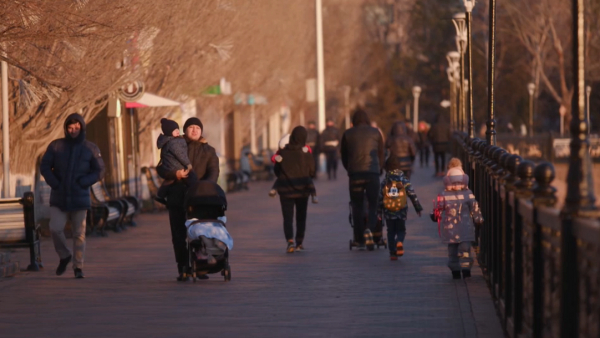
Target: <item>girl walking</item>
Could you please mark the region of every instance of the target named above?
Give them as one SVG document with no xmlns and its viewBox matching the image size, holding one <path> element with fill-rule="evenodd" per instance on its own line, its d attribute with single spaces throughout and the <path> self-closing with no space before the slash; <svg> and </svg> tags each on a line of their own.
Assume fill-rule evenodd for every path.
<svg viewBox="0 0 600 338">
<path fill-rule="evenodd" d="M 288 143 L 279 153 L 281 160 L 275 163 L 274 171 L 277 178 L 275 186 L 279 195 L 283 217 L 283 222 L 285 238 L 287 242 L 286 252 L 291 253 L 304 250 L 303 243 L 305 233 L 307 209 L 309 196 L 316 196 L 313 178 L 315 175 L 315 163 L 313 157 L 305 146 L 307 137 L 307 131 L 303 126 L 299 126 L 293 129 Z M 293 221 L 294 217 L 294 207 L 296 210 L 296 233 L 294 237 Z"/>
</svg>

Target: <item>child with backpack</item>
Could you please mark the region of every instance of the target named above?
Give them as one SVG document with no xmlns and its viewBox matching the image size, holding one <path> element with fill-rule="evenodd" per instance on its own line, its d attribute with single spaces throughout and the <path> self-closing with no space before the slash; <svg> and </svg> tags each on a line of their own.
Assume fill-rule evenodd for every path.
<svg viewBox="0 0 600 338">
<path fill-rule="evenodd" d="M 407 200 L 408 195 L 417 213 L 420 217 L 423 209 L 412 186 L 410 181 L 399 168 L 401 164 L 397 158 L 393 156 L 385 162 L 386 175 L 385 179 L 381 182 L 379 196 L 378 213 L 383 214 L 383 218 L 387 226 L 388 246 L 390 253 L 390 260 L 395 261 L 404 254 L 404 248 L 403 244 L 406 234 L 406 222 L 408 209 Z"/>
<path fill-rule="evenodd" d="M 471 268 L 473 264 L 473 260 L 471 252 L 471 247 L 472 243 L 475 239 L 475 224 L 483 224 L 483 218 L 474 195 L 467 187 L 469 178 L 462 169 L 462 162 L 457 158 L 452 158 L 449 163 L 448 168 L 448 172 L 444 179 L 445 190 L 438 195 L 438 200 L 440 235 L 443 242 L 448 245 L 448 266 L 452 272 L 453 279 L 460 279 L 462 271 L 462 277 L 466 278 L 471 276 Z"/>
</svg>

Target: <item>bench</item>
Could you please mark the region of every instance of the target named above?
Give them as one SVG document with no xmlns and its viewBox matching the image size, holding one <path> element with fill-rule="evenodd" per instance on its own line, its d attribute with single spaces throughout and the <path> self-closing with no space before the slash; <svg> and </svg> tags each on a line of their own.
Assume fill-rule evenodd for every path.
<svg viewBox="0 0 600 338">
<path fill-rule="evenodd" d="M 26 270 L 33 271 L 39 271 L 43 266 L 41 259 L 39 229 L 36 225 L 34 211 L 34 194 L 31 192 L 25 192 L 22 198 L 0 199 L 0 247 L 6 248 L 21 247 L 29 247 L 30 251 L 30 263 Z"/>
<path fill-rule="evenodd" d="M 256 155 L 249 153 L 247 154 L 251 170 L 251 180 L 267 180 L 271 178 L 271 173 L 265 165 L 262 160 L 257 159 Z"/>
<path fill-rule="evenodd" d="M 161 185 L 163 180 L 159 176 L 157 172 L 155 167 L 143 167 L 141 170 L 146 177 L 148 187 L 151 199 L 152 211 L 163 210 L 167 208 L 164 205 L 156 201 L 155 198 L 157 197 L 158 191 Z"/>
<path fill-rule="evenodd" d="M 106 236 L 105 229 L 110 226 L 116 232 L 120 232 L 122 229 L 123 223 L 125 216 L 126 206 L 120 201 L 110 200 L 105 197 L 105 189 L 102 181 L 100 181 L 91 186 L 90 193 L 92 204 L 91 209 L 91 220 L 93 224 L 92 229 L 92 233 L 95 233 L 96 228 L 100 227 L 100 233 L 102 236 Z"/>
</svg>

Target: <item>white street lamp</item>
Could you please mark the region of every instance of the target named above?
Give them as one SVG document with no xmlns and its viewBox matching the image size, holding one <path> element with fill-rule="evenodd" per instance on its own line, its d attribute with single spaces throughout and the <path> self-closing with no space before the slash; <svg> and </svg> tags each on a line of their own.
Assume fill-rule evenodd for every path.
<svg viewBox="0 0 600 338">
<path fill-rule="evenodd" d="M 530 99 L 529 105 L 530 103 L 529 110 L 529 135 L 532 136 L 533 134 L 533 110 L 534 106 L 533 97 L 535 92 L 536 86 L 534 83 L 528 83 L 527 88 L 529 93 Z"/>
<path fill-rule="evenodd" d="M 422 90 L 420 86 L 413 86 L 412 91 L 414 99 L 414 104 L 413 125 L 413 129 L 416 133 L 418 130 L 418 117 L 419 113 L 418 106 L 419 97 Z"/>
<path fill-rule="evenodd" d="M 588 134 L 592 133 L 591 132 L 591 124 L 590 105 L 590 97 L 592 89 L 591 86 L 587 86 L 586 89 L 586 98 L 587 106 L 586 104 L 587 110 L 587 116 L 588 130 Z"/>
<path fill-rule="evenodd" d="M 462 86 L 460 86 L 464 81 L 465 77 L 464 72 L 464 55 L 466 51 L 467 45 L 467 38 L 466 15 L 465 13 L 458 13 L 453 16 L 453 22 L 455 26 L 456 30 L 456 43 L 458 51 L 460 55 L 460 79 L 459 86 L 460 90 L 459 101 L 459 114 L 458 129 L 462 131 L 464 128 L 466 118 L 465 99 L 465 92 Z"/>
<path fill-rule="evenodd" d="M 456 92 L 459 73 L 459 67 L 460 53 L 456 51 L 448 52 L 446 56 L 448 61 L 449 66 L 447 70 L 448 79 L 450 83 L 450 102 L 451 104 L 449 114 L 450 112 L 450 121 L 452 129 L 455 130 L 457 129 L 457 119 L 458 121 L 457 112 Z"/>
<path fill-rule="evenodd" d="M 472 50 L 471 46 L 472 24 L 472 15 L 471 13 L 475 5 L 475 0 L 463 0 L 466 12 L 466 20 L 467 36 L 468 40 L 467 44 L 468 58 L 468 65 L 469 73 L 468 77 L 470 86 L 468 90 L 469 94 L 468 106 L 469 108 L 468 121 L 468 133 L 470 139 L 474 137 L 475 120 L 474 122 L 473 108 L 472 83 L 473 83 L 472 66 L 472 56 L 471 58 Z"/>
</svg>

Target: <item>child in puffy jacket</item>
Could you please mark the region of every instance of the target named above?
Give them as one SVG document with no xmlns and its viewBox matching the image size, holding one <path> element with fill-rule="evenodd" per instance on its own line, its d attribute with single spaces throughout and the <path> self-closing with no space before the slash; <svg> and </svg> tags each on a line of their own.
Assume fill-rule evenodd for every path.
<svg viewBox="0 0 600 338">
<path fill-rule="evenodd" d="M 449 163 L 447 175 L 443 178 L 445 189 L 438 196 L 438 206 L 441 210 L 440 221 L 440 234 L 442 241 L 448 245 L 448 266 L 452 272 L 453 279 L 460 279 L 462 271 L 462 277 L 466 278 L 471 276 L 471 268 L 473 264 L 473 259 L 471 251 L 471 247 L 472 243 L 475 239 L 475 224 L 479 224 L 483 223 L 483 218 L 473 192 L 468 189 L 468 184 L 469 178 L 462 169 L 462 162 L 457 158 L 452 158 Z"/>
<path fill-rule="evenodd" d="M 165 167 L 167 171 L 175 171 L 184 169 L 189 171 L 188 176 L 184 181 L 189 187 L 197 181 L 197 177 L 192 168 L 190 159 L 189 161 L 187 144 L 186 140 L 180 136 L 179 125 L 175 121 L 163 118 L 161 120 L 161 129 L 163 132 L 157 139 L 157 147 L 161 150 L 159 166 Z M 174 180 L 164 180 L 158 190 L 155 200 L 161 203 L 165 204 L 169 186 L 175 182 Z"/>
<path fill-rule="evenodd" d="M 402 164 L 396 156 L 392 156 L 385 162 L 386 175 L 380 186 L 378 202 L 378 214 L 382 215 L 387 227 L 388 247 L 390 251 L 390 260 L 395 261 L 404 254 L 404 242 L 406 234 L 406 223 L 408 208 L 407 197 L 410 199 L 417 213 L 421 218 L 421 212 L 423 209 L 419 201 L 410 181 L 401 169 Z"/>
</svg>

